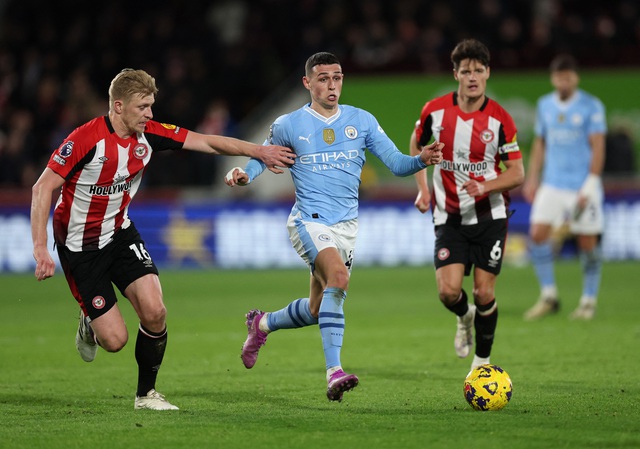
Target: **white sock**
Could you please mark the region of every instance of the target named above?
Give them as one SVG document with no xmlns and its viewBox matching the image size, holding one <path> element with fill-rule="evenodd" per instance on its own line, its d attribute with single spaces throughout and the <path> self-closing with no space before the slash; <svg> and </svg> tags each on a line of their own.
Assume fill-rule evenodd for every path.
<svg viewBox="0 0 640 449">
<path fill-rule="evenodd" d="M 259 329 L 264 332 L 267 333 L 271 332 L 267 324 L 267 317 L 268 313 L 265 313 L 262 317 L 259 322 Z"/>
<path fill-rule="evenodd" d="M 542 288 L 541 292 L 541 296 L 546 299 L 547 298 L 551 298 L 556 299 L 557 297 L 557 287 L 554 285 L 550 286 L 546 286 Z"/>
<path fill-rule="evenodd" d="M 476 355 L 475 354 L 472 362 L 471 367 L 472 370 L 482 365 L 486 364 L 490 364 L 490 357 L 483 358 Z"/>
<path fill-rule="evenodd" d="M 582 296 L 580 299 L 579 305 L 582 306 L 595 306 L 596 304 L 596 298 L 591 296 Z"/>
<path fill-rule="evenodd" d="M 332 374 L 339 370 L 343 370 L 341 366 L 334 366 L 336 367 L 332 367 L 327 370 L 327 381 L 329 381 L 331 377 Z"/>
</svg>

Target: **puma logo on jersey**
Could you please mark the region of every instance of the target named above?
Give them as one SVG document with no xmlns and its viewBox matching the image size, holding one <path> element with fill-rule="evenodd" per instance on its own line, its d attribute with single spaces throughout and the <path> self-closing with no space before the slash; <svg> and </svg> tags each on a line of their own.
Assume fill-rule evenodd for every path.
<svg viewBox="0 0 640 449">
<path fill-rule="evenodd" d="M 307 137 L 301 136 L 299 136 L 299 140 L 303 140 L 308 142 L 310 145 L 310 138 L 311 134 L 310 133 Z"/>
</svg>

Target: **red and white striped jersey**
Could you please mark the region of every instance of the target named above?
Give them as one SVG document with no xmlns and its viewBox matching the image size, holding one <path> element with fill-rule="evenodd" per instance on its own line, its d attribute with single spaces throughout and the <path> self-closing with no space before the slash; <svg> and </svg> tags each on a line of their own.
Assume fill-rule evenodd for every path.
<svg viewBox="0 0 640 449">
<path fill-rule="evenodd" d="M 65 179 L 60 196 L 55 206 L 53 227 L 56 244 L 66 246 L 70 251 L 98 250 L 111 242 L 116 231 L 129 226 L 128 207 L 140 186 L 143 175 L 154 151 L 182 148 L 188 131 L 172 125 L 151 121 L 147 123 L 145 132 L 123 139 L 116 134 L 107 115 L 94 119 L 74 130 L 51 156 L 47 166 Z"/>
<path fill-rule="evenodd" d="M 499 161 L 518 159 L 522 157 L 517 141 L 517 131 L 512 117 L 496 102 L 488 98 L 477 112 L 464 113 L 457 104 L 457 91 L 427 102 L 424 106 L 419 120 L 416 124 L 416 141 L 423 146 L 428 144 L 432 137 L 445 144 L 443 151 L 443 160 L 441 164 L 434 166 L 432 205 L 434 225 L 449 224 L 471 225 L 482 221 L 508 218 L 509 192 L 494 192 L 473 198 L 460 188 L 468 179 L 475 179 L 480 182 L 496 178 L 503 170 Z"/>
</svg>

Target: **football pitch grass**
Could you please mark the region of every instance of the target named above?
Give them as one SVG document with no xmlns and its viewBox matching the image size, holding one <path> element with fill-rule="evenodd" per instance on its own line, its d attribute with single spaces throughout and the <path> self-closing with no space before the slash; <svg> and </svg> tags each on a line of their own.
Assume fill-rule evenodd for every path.
<svg viewBox="0 0 640 449">
<path fill-rule="evenodd" d="M 306 270 L 161 272 L 168 311 L 169 343 L 156 388 L 181 409 L 174 412 L 134 411 L 133 404 L 137 374 L 134 352 L 137 323 L 126 299 L 120 301 L 130 333 L 129 344 L 117 355 L 100 350 L 94 363 L 83 363 L 76 351 L 74 342 L 78 310 L 61 273 L 41 284 L 30 275 L 0 275 L 0 449 L 35 448 L 368 448 L 640 448 L 640 316 L 638 298 L 638 263 L 609 263 L 604 266 L 599 309 L 593 322 L 577 322 L 567 319 L 580 294 L 581 275 L 577 261 L 557 264 L 557 275 L 563 306 L 559 314 L 537 322 L 523 322 L 522 315 L 539 294 L 531 268 L 505 267 L 498 282 L 499 325 L 491 361 L 510 373 L 514 386 L 512 401 L 501 412 L 475 412 L 463 398 L 463 384 L 471 359 L 457 359 L 453 349 L 455 318 L 438 302 L 432 267 L 368 268 L 355 267 L 345 307 L 347 325 L 342 355 L 343 367 L 359 376 L 361 384 L 338 404 L 327 401 L 322 349 L 318 327 L 280 331 L 269 336 L 254 369 L 246 370 L 238 357 L 246 334 L 244 315 L 250 308 L 277 309 L 306 294 L 308 281 Z M 465 279 L 465 289 L 471 291 L 470 279 Z"/>
</svg>

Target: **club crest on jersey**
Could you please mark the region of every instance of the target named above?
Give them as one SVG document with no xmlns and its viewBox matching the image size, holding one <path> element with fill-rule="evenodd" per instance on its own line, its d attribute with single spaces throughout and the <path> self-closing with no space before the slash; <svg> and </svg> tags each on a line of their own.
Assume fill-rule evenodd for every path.
<svg viewBox="0 0 640 449">
<path fill-rule="evenodd" d="M 92 303 L 93 307 L 98 310 L 103 308 L 106 304 L 106 303 L 105 299 L 101 296 L 97 296 L 93 298 Z"/>
<path fill-rule="evenodd" d="M 345 128 L 345 133 L 346 137 L 350 139 L 354 139 L 358 136 L 358 132 L 356 128 L 355 127 L 350 125 Z"/>
<path fill-rule="evenodd" d="M 489 129 L 486 129 L 480 133 L 480 139 L 485 143 L 489 143 L 493 141 L 495 136 L 493 131 Z"/>
<path fill-rule="evenodd" d="M 450 253 L 448 249 L 447 248 L 443 248 L 439 250 L 437 254 L 438 259 L 442 261 L 447 260 L 450 255 Z"/>
<path fill-rule="evenodd" d="M 143 159 L 147 156 L 149 151 L 147 146 L 144 144 L 140 143 L 134 147 L 133 152 L 134 156 L 138 159 Z"/>
<path fill-rule="evenodd" d="M 579 114 L 573 114 L 571 117 L 571 124 L 575 126 L 581 126 L 583 122 L 583 119 L 581 115 Z"/>
<path fill-rule="evenodd" d="M 61 157 L 65 158 L 69 157 L 72 153 L 72 151 L 74 143 L 73 141 L 68 141 L 61 145 L 59 149 L 58 153 Z"/>
<path fill-rule="evenodd" d="M 323 129 L 323 140 L 329 145 L 330 145 L 335 142 L 335 138 L 336 139 L 334 130 L 330 128 L 327 128 Z"/>
</svg>

